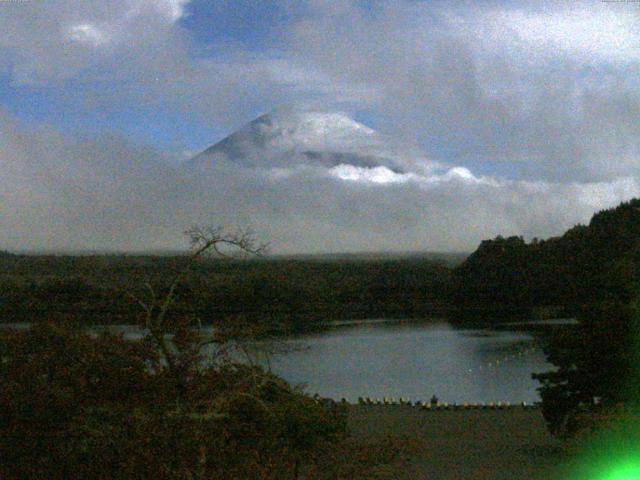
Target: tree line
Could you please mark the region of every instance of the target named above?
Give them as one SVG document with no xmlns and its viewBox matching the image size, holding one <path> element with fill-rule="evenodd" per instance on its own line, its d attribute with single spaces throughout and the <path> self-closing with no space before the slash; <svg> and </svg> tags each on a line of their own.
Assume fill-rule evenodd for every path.
<svg viewBox="0 0 640 480">
<path fill-rule="evenodd" d="M 448 288 L 449 302 L 462 315 L 480 317 L 479 313 L 489 314 L 485 318 L 520 315 L 529 317 L 536 312 L 551 312 L 555 315 L 575 316 L 584 305 L 609 298 L 627 302 L 636 294 L 638 249 L 640 236 L 640 199 L 634 199 L 611 209 L 601 211 L 595 214 L 588 225 L 577 225 L 561 236 L 543 240 L 534 239 L 528 243 L 521 237 L 514 236 L 506 238 L 500 236 L 492 240 L 483 241 L 475 252 L 453 271 Z"/>
<path fill-rule="evenodd" d="M 442 262 L 419 258 L 346 259 L 253 259 L 249 260 L 206 258 L 193 267 L 192 273 L 176 287 L 174 315 L 198 315 L 204 324 L 219 324 L 240 318 L 255 323 L 266 323 L 296 329 L 309 328 L 327 320 L 424 317 L 446 310 L 445 288 L 451 267 Z M 161 291 L 167 290 L 173 275 L 180 270 L 187 259 L 183 256 L 162 257 L 132 256 L 14 256 L 0 259 L 3 274 L 0 278 L 0 303 L 3 311 L 2 322 L 30 322 L 45 317 L 74 317 L 82 324 L 136 324 L 140 313 L 137 305 L 126 292 L 145 293 L 145 283 L 153 283 Z"/>
</svg>

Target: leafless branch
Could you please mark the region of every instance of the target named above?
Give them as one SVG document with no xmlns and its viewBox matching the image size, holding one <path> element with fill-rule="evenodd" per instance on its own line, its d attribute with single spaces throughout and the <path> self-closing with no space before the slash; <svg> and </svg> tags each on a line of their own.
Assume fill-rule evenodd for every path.
<svg viewBox="0 0 640 480">
<path fill-rule="evenodd" d="M 249 230 L 240 230 L 229 232 L 221 227 L 195 225 L 185 232 L 190 242 L 191 252 L 188 256 L 186 264 L 178 271 L 169 284 L 169 288 L 164 298 L 159 298 L 155 290 L 149 282 L 144 283 L 150 299 L 146 301 L 130 292 L 126 292 L 128 296 L 138 303 L 145 313 L 145 324 L 151 336 L 158 346 L 166 360 L 169 367 L 173 368 L 175 364 L 175 357 L 165 338 L 168 331 L 165 321 L 168 312 L 175 302 L 176 290 L 178 286 L 190 272 L 196 262 L 202 257 L 209 254 L 213 254 L 223 257 L 229 257 L 227 250 L 244 254 L 260 256 L 265 254 L 267 246 L 257 242 L 255 235 Z M 214 338 L 209 341 L 201 343 L 201 347 L 210 343 L 215 343 L 220 339 Z"/>
</svg>

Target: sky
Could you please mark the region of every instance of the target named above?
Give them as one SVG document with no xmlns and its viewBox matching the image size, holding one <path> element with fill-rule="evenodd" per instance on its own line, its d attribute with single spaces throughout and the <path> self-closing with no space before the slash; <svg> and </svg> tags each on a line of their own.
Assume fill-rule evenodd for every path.
<svg viewBox="0 0 640 480">
<path fill-rule="evenodd" d="M 252 227 L 278 253 L 349 251 L 471 251 L 483 238 L 514 234 L 529 238 L 557 235 L 578 222 L 587 223 L 592 213 L 640 194 L 640 3 L 633 1 L 489 1 L 185 0 L 0 0 L 0 249 L 39 251 L 160 249 L 184 246 L 181 232 L 193 222 Z M 265 113 L 286 110 L 336 112 L 376 131 L 377 144 L 389 158 L 374 170 L 361 167 L 322 168 L 299 156 L 284 166 L 267 153 L 259 165 L 224 158 L 204 176 L 185 170 L 183 162 Z M 392 165 L 404 164 L 403 176 L 393 176 Z"/>
</svg>

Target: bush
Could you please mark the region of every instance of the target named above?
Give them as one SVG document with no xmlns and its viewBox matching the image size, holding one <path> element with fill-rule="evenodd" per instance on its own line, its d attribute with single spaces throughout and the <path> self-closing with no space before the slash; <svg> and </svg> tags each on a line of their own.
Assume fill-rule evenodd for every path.
<svg viewBox="0 0 640 480">
<path fill-rule="evenodd" d="M 589 305 L 580 313 L 578 325 L 570 329 L 561 329 L 554 332 L 545 348 L 548 360 L 558 368 L 552 371 L 532 375 L 543 384 L 539 389 L 542 400 L 542 411 L 551 432 L 561 436 L 570 436 L 584 428 L 586 418 L 596 418 L 619 404 L 637 403 L 640 394 L 638 339 L 638 310 L 635 302 L 629 304 L 613 300 Z"/>
<path fill-rule="evenodd" d="M 0 335 L 0 445 L 0 479 L 50 478 L 154 478 L 158 479 L 211 478 L 294 478 L 298 469 L 311 458 L 309 451 L 323 448 L 340 440 L 345 432 L 345 414 L 339 407 L 327 407 L 291 388 L 285 382 L 255 366 L 221 362 L 205 367 L 184 361 L 172 371 L 163 364 L 153 343 L 147 339 L 133 342 L 109 333 L 92 336 L 67 325 L 44 323 L 22 331 L 7 331 Z"/>
</svg>

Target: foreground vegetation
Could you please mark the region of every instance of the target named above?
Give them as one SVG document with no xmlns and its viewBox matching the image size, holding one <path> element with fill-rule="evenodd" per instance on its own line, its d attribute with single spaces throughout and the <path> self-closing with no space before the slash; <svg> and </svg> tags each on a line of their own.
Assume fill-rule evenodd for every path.
<svg viewBox="0 0 640 480">
<path fill-rule="evenodd" d="M 150 337 L 136 343 L 108 333 L 92 337 L 71 326 L 51 323 L 41 323 L 28 330 L 3 332 L 0 336 L 0 459 L 0 479 L 123 479 L 140 478 L 173 479 L 284 479 L 383 478 L 380 467 L 398 460 L 402 445 L 388 440 L 376 442 L 357 442 L 347 436 L 345 408 L 332 402 L 321 401 L 293 389 L 282 380 L 254 365 L 233 363 L 221 353 L 204 365 L 194 346 L 197 340 L 192 331 L 180 330 L 175 341 L 177 362 L 173 369 L 161 361 L 162 355 Z"/>
<path fill-rule="evenodd" d="M 72 321 L 40 321 L 23 330 L 5 330 L 0 333 L 0 478 L 14 479 L 154 478 L 161 479 L 281 479 L 376 478 L 378 465 L 393 462 L 400 451 L 393 443 L 363 444 L 353 442 L 347 435 L 344 406 L 304 394 L 269 372 L 236 355 L 253 329 L 220 328 L 206 335 L 200 330 L 198 317 L 179 312 L 177 290 L 205 253 L 230 246 L 248 253 L 258 253 L 251 236 L 226 234 L 219 229 L 191 229 L 192 253 L 181 259 L 179 268 L 162 287 L 147 282 L 144 295 L 130 289 L 126 292 L 142 312 L 141 321 L 147 332 L 141 340 L 128 340 L 105 331 L 94 337 Z"/>
</svg>

